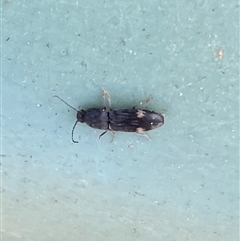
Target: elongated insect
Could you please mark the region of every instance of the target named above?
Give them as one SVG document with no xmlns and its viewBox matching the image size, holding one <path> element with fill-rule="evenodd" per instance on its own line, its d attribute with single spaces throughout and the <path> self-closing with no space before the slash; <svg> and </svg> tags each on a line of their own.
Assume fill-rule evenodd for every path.
<svg viewBox="0 0 240 241">
<path fill-rule="evenodd" d="M 75 144 L 79 141 L 75 141 L 73 137 L 75 128 L 78 122 L 85 123 L 89 126 L 96 129 L 101 129 L 105 131 L 99 136 L 99 138 L 109 131 L 114 135 L 114 131 L 131 132 L 136 132 L 136 133 L 144 136 L 148 139 L 151 139 L 146 132 L 147 131 L 160 127 L 164 124 L 164 115 L 156 112 L 143 109 L 137 109 L 134 107 L 131 109 L 111 109 L 111 100 L 110 96 L 107 91 L 103 89 L 103 96 L 105 101 L 107 99 L 109 107 L 95 108 L 90 108 L 86 110 L 78 110 L 73 107 L 57 95 L 53 96 L 59 99 L 63 102 L 68 106 L 77 112 L 77 119 L 72 129 L 72 140 Z"/>
</svg>

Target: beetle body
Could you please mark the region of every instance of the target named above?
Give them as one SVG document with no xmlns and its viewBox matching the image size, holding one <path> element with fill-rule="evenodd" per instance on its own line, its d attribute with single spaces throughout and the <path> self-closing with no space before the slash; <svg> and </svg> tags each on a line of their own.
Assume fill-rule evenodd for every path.
<svg viewBox="0 0 240 241">
<path fill-rule="evenodd" d="M 85 123 L 91 127 L 96 129 L 100 129 L 114 131 L 130 132 L 147 131 L 159 127 L 164 124 L 164 119 L 163 115 L 152 111 L 140 109 L 119 109 L 97 108 L 90 108 L 86 110 L 82 110 L 77 112 L 77 122 Z"/>
<path fill-rule="evenodd" d="M 76 126 L 78 122 L 85 123 L 89 126 L 96 129 L 101 129 L 105 131 L 99 136 L 99 138 L 103 135 L 108 131 L 115 132 L 113 131 L 131 132 L 135 132 L 144 136 L 150 140 L 149 136 L 145 132 L 159 127 L 164 124 L 164 115 L 156 112 L 144 109 L 137 109 L 134 107 L 131 109 L 111 109 L 110 107 L 96 108 L 90 108 L 86 110 L 77 110 L 62 99 L 57 96 L 53 96 L 58 98 L 70 107 L 74 109 L 77 113 L 77 119 L 73 127 L 72 132 L 72 142 L 78 142 L 73 139 L 73 133 Z M 108 93 L 104 90 L 104 94 L 107 94 L 110 103 L 110 97 Z"/>
</svg>

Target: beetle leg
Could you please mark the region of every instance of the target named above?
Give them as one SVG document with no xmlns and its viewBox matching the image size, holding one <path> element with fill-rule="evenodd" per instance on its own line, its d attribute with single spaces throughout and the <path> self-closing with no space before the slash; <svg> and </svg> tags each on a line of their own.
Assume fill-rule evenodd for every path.
<svg viewBox="0 0 240 241">
<path fill-rule="evenodd" d="M 99 140 L 105 133 L 106 135 L 107 131 L 110 131 L 112 135 L 111 143 L 112 141 L 113 143 L 115 133 L 111 130 L 107 130 L 105 131 L 101 134 L 99 136 Z"/>
<path fill-rule="evenodd" d="M 110 130 L 112 135 L 111 144 L 113 142 L 115 135 L 115 133 L 111 130 Z"/>
<path fill-rule="evenodd" d="M 102 95 L 104 99 L 104 106 L 106 106 L 105 100 L 106 101 L 107 99 L 108 103 L 108 106 L 110 109 L 111 105 L 111 98 L 109 93 L 103 88 L 102 89 Z"/>
<path fill-rule="evenodd" d="M 104 131 L 103 133 L 99 135 L 99 140 L 105 133 L 106 135 L 106 133 L 108 130 Z"/>
<path fill-rule="evenodd" d="M 137 128 L 136 132 L 138 132 L 136 133 L 142 136 L 143 136 L 149 140 L 151 140 L 150 136 L 145 132 L 144 131 L 142 128 Z"/>
<path fill-rule="evenodd" d="M 150 95 L 149 97 L 142 101 L 137 105 L 136 105 L 132 108 L 134 109 L 138 106 L 142 106 L 142 105 L 147 103 L 154 98 Z"/>
</svg>

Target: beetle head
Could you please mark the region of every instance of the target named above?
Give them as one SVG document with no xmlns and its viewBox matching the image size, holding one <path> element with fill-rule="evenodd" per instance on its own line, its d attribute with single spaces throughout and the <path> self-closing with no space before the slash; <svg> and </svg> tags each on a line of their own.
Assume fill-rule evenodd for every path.
<svg viewBox="0 0 240 241">
<path fill-rule="evenodd" d="M 77 111 L 77 121 L 83 123 L 85 122 L 85 115 L 86 111 L 84 110 L 79 110 L 81 111 Z"/>
<path fill-rule="evenodd" d="M 77 143 L 79 142 L 77 141 L 75 141 L 73 137 L 74 131 L 76 126 L 78 122 L 84 123 L 85 121 L 85 110 L 79 110 L 81 111 L 77 111 L 77 119 L 72 129 L 72 142 Z"/>
</svg>

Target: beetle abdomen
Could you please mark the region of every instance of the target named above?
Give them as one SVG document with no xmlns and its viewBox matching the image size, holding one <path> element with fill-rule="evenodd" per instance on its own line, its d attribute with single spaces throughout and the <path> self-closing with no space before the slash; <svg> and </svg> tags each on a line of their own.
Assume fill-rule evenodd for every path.
<svg viewBox="0 0 240 241">
<path fill-rule="evenodd" d="M 143 131 L 147 131 L 158 127 L 164 124 L 164 118 L 162 115 L 152 111 L 147 110 L 129 109 L 118 109 L 116 110 L 111 110 L 109 113 L 109 117 L 110 121 L 109 125 L 109 129 L 115 131 L 136 132 L 140 127 Z"/>
</svg>

